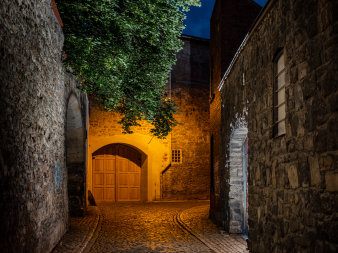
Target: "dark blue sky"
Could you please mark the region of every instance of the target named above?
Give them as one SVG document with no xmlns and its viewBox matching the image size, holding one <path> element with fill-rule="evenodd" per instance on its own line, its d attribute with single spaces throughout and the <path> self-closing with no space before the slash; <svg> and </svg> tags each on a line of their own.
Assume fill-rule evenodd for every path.
<svg viewBox="0 0 338 253">
<path fill-rule="evenodd" d="M 202 6 L 203 7 L 192 7 L 190 11 L 187 14 L 187 18 L 185 21 L 186 27 L 184 31 L 183 30 L 183 34 L 204 38 L 210 38 L 210 27 L 209 23 L 215 0 L 201 0 Z M 263 7 L 267 0 L 253 0 L 257 3 Z"/>
</svg>

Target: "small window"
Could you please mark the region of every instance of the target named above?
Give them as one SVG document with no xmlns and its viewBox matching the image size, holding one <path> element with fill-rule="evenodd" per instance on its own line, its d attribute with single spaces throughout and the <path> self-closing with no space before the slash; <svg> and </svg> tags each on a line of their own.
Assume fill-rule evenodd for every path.
<svg viewBox="0 0 338 253">
<path fill-rule="evenodd" d="M 276 58 L 274 65 L 275 65 L 275 70 L 274 93 L 274 104 L 273 102 L 274 108 L 274 136 L 279 136 L 285 134 L 286 130 L 285 129 L 286 105 L 285 94 L 285 71 L 284 54 L 280 52 Z"/>
<path fill-rule="evenodd" d="M 182 163 L 182 151 L 179 149 L 175 150 L 172 150 L 172 163 Z"/>
</svg>

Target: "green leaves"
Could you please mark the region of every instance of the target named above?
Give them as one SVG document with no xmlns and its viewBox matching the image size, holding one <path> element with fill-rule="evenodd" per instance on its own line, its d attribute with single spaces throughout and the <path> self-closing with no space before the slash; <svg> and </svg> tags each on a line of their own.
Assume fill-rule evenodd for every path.
<svg viewBox="0 0 338 253">
<path fill-rule="evenodd" d="M 190 6 L 200 6 L 199 0 L 77 0 L 71 1 L 59 0 L 57 4 L 63 20 L 65 38 L 64 49 L 67 54 L 64 64 L 72 69 L 75 75 L 82 78 L 83 82 L 82 89 L 95 98 L 96 102 L 103 104 L 105 109 L 117 112 L 123 116 L 121 122 L 124 132 L 128 133 L 132 132 L 132 127 L 138 125 L 140 120 L 146 120 L 153 125 L 151 133 L 159 138 L 165 138 L 171 130 L 177 123 L 173 116 L 179 108 L 166 97 L 165 85 L 172 66 L 176 60 L 176 54 L 182 47 L 180 36 L 184 27 L 183 22 L 185 15 L 183 11 L 187 11 Z"/>
</svg>

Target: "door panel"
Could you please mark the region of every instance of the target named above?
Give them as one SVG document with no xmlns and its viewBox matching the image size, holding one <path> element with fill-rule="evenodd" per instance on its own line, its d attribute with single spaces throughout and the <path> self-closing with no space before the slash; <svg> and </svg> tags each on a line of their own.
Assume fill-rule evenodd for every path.
<svg viewBox="0 0 338 253">
<path fill-rule="evenodd" d="M 119 187 L 118 190 L 118 201 L 127 201 L 129 200 L 129 196 L 128 195 L 129 189 L 126 187 Z"/>
<path fill-rule="evenodd" d="M 93 160 L 93 170 L 96 171 L 103 171 L 104 169 L 104 161 L 103 157 L 101 158 L 100 156 L 100 158 Z"/>
<path fill-rule="evenodd" d="M 94 187 L 93 189 L 93 193 L 95 200 L 99 201 L 103 201 L 104 199 L 104 188 L 102 187 Z"/>
<path fill-rule="evenodd" d="M 109 158 L 109 157 L 105 160 L 104 161 L 104 166 L 106 171 L 115 171 L 115 157 L 113 158 Z"/>
<path fill-rule="evenodd" d="M 119 173 L 118 180 L 118 187 L 128 187 L 129 181 L 129 179 L 128 174 L 125 173 L 121 174 L 123 173 Z"/>
<path fill-rule="evenodd" d="M 95 175 L 94 173 L 93 182 L 94 180 L 94 185 L 99 186 L 99 187 L 104 186 L 104 173 L 96 173 Z"/>
<path fill-rule="evenodd" d="M 140 201 L 140 187 L 141 165 L 141 154 L 133 148 L 120 144 L 112 144 L 104 147 L 93 153 L 93 192 L 94 198 L 98 201 Z"/>
<path fill-rule="evenodd" d="M 107 201 L 115 201 L 115 187 L 105 187 L 104 190 L 104 200 Z"/>
<path fill-rule="evenodd" d="M 110 174 L 105 174 L 105 186 L 114 187 L 115 187 L 115 174 L 113 173 L 108 173 Z"/>
<path fill-rule="evenodd" d="M 136 201 L 140 199 L 140 189 L 138 188 L 129 188 L 129 199 L 133 201 Z"/>
</svg>

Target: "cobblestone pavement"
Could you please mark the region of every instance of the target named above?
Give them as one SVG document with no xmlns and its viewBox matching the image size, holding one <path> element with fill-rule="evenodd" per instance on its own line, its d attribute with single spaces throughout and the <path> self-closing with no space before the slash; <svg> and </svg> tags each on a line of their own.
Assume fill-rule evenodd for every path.
<svg viewBox="0 0 338 253">
<path fill-rule="evenodd" d="M 84 217 L 71 218 L 71 222 L 69 230 L 62 238 L 61 240 L 52 252 L 55 253 L 78 253 L 83 252 L 87 245 L 89 241 L 92 237 L 99 222 L 100 217 L 98 208 L 93 206 L 89 206 L 84 214 Z"/>
<path fill-rule="evenodd" d="M 203 202 L 193 201 L 188 202 L 163 202 L 141 203 L 118 203 L 102 204 L 100 207 L 102 218 L 101 224 L 92 241 L 88 246 L 85 252 L 102 253 L 109 252 L 214 252 L 196 238 L 182 229 L 177 222 L 176 218 L 179 213 L 185 209 L 195 206 L 203 204 Z"/>
<path fill-rule="evenodd" d="M 245 253 L 249 252 L 247 249 L 247 243 L 241 235 L 231 235 L 223 233 L 219 228 L 208 219 L 209 215 L 209 205 L 202 205 L 183 210 L 177 217 L 179 223 L 182 223 L 183 227 L 192 234 L 201 240 L 205 244 L 215 252 L 230 253 Z"/>
<path fill-rule="evenodd" d="M 89 208 L 84 218 L 72 218 L 70 230 L 63 238 L 59 244 L 52 253 L 75 253 L 136 252 L 207 252 L 246 253 L 246 243 L 242 237 L 238 235 L 228 235 L 223 233 L 208 219 L 209 207 L 209 201 L 181 201 L 179 202 L 123 203 L 103 203 L 96 207 L 89 207 Z"/>
</svg>

